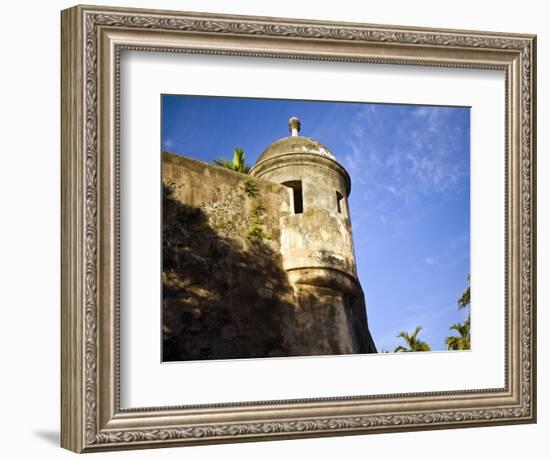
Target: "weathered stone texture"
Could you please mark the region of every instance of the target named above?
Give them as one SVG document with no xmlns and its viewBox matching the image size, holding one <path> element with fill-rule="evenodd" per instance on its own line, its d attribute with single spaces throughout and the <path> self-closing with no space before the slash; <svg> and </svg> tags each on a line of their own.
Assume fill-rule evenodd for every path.
<svg viewBox="0 0 550 458">
<path fill-rule="evenodd" d="M 262 357 L 284 347 L 281 324 L 287 320 L 293 305 L 288 299 L 294 292 L 283 269 L 279 252 L 279 217 L 274 217 L 288 205 L 288 191 L 282 187 L 197 161 L 164 153 L 163 161 L 163 361 L 180 360 Z M 254 226 L 262 231 L 255 235 L 249 234 Z"/>
<path fill-rule="evenodd" d="M 283 185 L 168 153 L 163 153 L 163 361 L 357 353 L 375 351 L 366 323 L 364 300 L 356 276 L 350 222 L 347 213 L 337 213 L 335 187 L 347 195 L 345 180 L 336 173 L 320 171 L 311 182 L 304 183 L 304 200 L 307 206 L 302 214 L 293 214 L 292 191 Z M 334 201 L 330 204 L 321 198 L 334 194 Z"/>
</svg>

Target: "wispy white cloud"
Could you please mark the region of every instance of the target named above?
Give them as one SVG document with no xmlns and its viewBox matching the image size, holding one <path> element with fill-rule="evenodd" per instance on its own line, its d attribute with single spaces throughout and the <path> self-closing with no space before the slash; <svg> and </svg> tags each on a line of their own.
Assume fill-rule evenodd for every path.
<svg viewBox="0 0 550 458">
<path fill-rule="evenodd" d="M 389 117 L 383 113 L 383 109 L 375 105 L 369 105 L 357 113 L 351 124 L 351 134 L 347 140 L 349 151 L 343 158 L 343 162 L 355 181 L 368 184 L 379 191 L 380 196 L 386 191 L 406 204 L 416 201 L 418 197 L 433 194 L 445 194 L 455 189 L 468 174 L 469 158 L 460 152 L 460 145 L 464 143 L 464 132 L 457 126 L 449 122 L 450 109 L 438 107 L 422 107 L 403 109 L 400 116 Z M 379 132 L 392 132 L 391 138 L 381 138 Z"/>
<path fill-rule="evenodd" d="M 423 259 L 424 263 L 430 266 L 433 266 L 439 264 L 439 258 L 437 257 L 427 257 Z"/>
<path fill-rule="evenodd" d="M 362 209 L 354 212 L 354 222 L 363 221 L 365 229 L 373 219 L 380 220 L 380 214 L 393 222 L 384 237 L 385 243 L 404 237 L 411 233 L 412 227 L 456 197 L 456 191 L 466 189 L 468 185 L 469 162 L 466 133 L 461 126 L 453 122 L 453 109 L 434 107 L 389 107 L 382 105 L 367 105 L 357 112 L 351 121 L 345 140 L 349 150 L 340 159 L 352 177 L 352 205 Z"/>
<path fill-rule="evenodd" d="M 438 270 L 450 270 L 454 268 L 459 264 L 470 258 L 470 238 L 469 234 L 462 234 L 440 249 L 437 255 L 429 255 L 422 259 L 423 263 L 430 268 L 437 267 Z M 417 271 L 421 271 L 417 267 Z"/>
</svg>

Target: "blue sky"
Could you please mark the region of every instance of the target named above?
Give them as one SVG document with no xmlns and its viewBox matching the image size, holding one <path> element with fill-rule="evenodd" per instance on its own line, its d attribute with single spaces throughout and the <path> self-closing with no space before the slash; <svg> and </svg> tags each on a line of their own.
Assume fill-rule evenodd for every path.
<svg viewBox="0 0 550 458">
<path fill-rule="evenodd" d="M 326 145 L 351 175 L 352 189 L 349 201 L 359 278 L 366 295 L 369 326 L 377 347 L 391 351 L 402 342 L 395 336 L 402 330 L 412 332 L 417 324 L 423 327 L 419 336 L 428 342 L 434 350 L 445 350 L 444 339 L 450 334 L 449 325 L 465 319 L 466 312 L 457 310 L 457 300 L 466 288 L 470 264 L 470 109 L 465 107 L 450 107 L 278 100 L 164 95 L 162 99 L 162 149 L 208 162 L 219 157 L 231 158 L 234 147 L 244 148 L 248 163 L 253 164 L 266 147 L 275 140 L 288 135 L 288 118 L 298 116 L 302 123 L 301 135 L 312 138 Z"/>
</svg>

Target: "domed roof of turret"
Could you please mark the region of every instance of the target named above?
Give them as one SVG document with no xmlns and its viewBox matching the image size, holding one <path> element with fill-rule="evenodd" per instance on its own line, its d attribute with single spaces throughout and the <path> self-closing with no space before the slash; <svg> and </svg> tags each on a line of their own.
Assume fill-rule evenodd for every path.
<svg viewBox="0 0 550 458">
<path fill-rule="evenodd" d="M 325 146 L 319 142 L 307 137 L 298 136 L 301 124 L 299 118 L 293 117 L 289 119 L 289 129 L 293 135 L 281 138 L 267 147 L 256 162 L 256 164 L 278 156 L 294 153 L 303 154 L 312 154 L 322 156 L 336 161 L 334 154 Z"/>
</svg>

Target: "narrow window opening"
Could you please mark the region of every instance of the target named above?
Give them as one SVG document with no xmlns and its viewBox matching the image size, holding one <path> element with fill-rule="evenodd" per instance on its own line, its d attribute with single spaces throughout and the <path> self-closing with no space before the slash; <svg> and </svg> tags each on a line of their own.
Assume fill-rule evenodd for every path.
<svg viewBox="0 0 550 458">
<path fill-rule="evenodd" d="M 303 213 L 303 204 L 302 183 L 299 179 L 295 181 L 290 181 L 282 183 L 283 185 L 292 189 L 293 191 L 293 208 L 295 214 Z"/>
<path fill-rule="evenodd" d="M 336 197 L 337 209 L 338 213 L 343 213 L 342 208 L 345 204 L 343 200 L 344 196 L 337 191 L 336 192 Z"/>
</svg>

